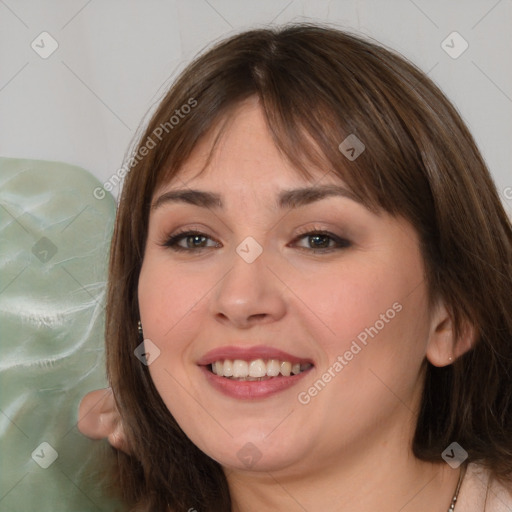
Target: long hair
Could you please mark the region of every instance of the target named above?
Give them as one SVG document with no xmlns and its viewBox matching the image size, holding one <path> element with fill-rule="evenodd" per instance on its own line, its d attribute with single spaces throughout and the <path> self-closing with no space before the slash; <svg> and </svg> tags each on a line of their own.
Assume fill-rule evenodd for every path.
<svg viewBox="0 0 512 512">
<path fill-rule="evenodd" d="M 511 477 L 512 465 L 512 229 L 488 171 L 472 137 L 455 108 L 426 75 L 402 57 L 369 40 L 322 25 L 296 24 L 274 29 L 251 30 L 226 39 L 198 57 L 180 75 L 155 112 L 139 142 L 120 197 L 111 251 L 106 326 L 107 370 L 133 455 L 119 454 L 119 481 L 125 499 L 140 510 L 187 511 L 191 509 L 230 512 L 229 488 L 221 466 L 197 448 L 182 431 L 159 396 L 147 369 L 132 353 L 140 342 L 137 333 L 138 310 L 137 288 L 147 235 L 150 202 L 156 188 L 176 176 L 198 142 L 248 97 L 258 97 L 274 143 L 302 175 L 307 176 L 310 164 L 332 170 L 371 209 L 406 218 L 418 232 L 426 273 L 430 305 L 442 298 L 452 315 L 457 336 L 470 324 L 477 334 L 475 347 L 448 367 L 438 369 L 427 363 L 424 391 L 412 450 L 421 460 L 440 461 L 442 451 L 455 439 L 469 454 L 468 462 L 480 460 L 500 478 Z M 351 134 L 366 145 L 359 157 L 350 162 L 338 147 Z"/>
</svg>

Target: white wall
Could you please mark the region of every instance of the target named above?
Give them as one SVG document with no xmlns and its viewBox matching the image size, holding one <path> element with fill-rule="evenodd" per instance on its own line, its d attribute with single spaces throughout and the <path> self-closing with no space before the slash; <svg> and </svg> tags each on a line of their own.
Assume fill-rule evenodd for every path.
<svg viewBox="0 0 512 512">
<path fill-rule="evenodd" d="M 512 59 L 512 0 L 270 0 L 248 1 L 224 0 L 45 0 L 0 0 L 0 155 L 63 161 L 84 167 L 104 182 L 118 169 L 141 121 L 162 95 L 174 76 L 205 45 L 242 29 L 264 24 L 315 19 L 336 23 L 342 28 L 356 29 L 401 52 L 430 74 L 456 105 L 471 129 L 489 165 L 507 209 L 512 211 Z M 452 31 L 458 31 L 470 46 L 460 57 L 452 59 L 440 45 Z M 57 51 L 43 59 L 31 47 L 32 42 L 39 52 L 50 51 L 52 42 L 48 37 L 37 37 L 45 30 L 58 44 Z M 462 42 L 454 40 L 455 52 Z"/>
</svg>

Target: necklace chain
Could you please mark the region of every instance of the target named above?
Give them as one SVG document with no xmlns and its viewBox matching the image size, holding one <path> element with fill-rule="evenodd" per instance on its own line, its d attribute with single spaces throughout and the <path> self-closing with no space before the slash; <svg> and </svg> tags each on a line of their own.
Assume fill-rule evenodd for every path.
<svg viewBox="0 0 512 512">
<path fill-rule="evenodd" d="M 447 512 L 453 512 L 455 509 L 456 504 L 461 486 L 466 472 L 466 467 L 464 466 L 461 470 L 457 486 L 449 508 Z"/>
<path fill-rule="evenodd" d="M 453 512 L 455 509 L 456 504 L 461 486 L 466 472 L 466 467 L 462 467 L 464 468 L 461 470 L 457 486 L 449 508 L 447 512 Z M 170 506 L 168 502 L 167 504 L 170 511 Z"/>
</svg>

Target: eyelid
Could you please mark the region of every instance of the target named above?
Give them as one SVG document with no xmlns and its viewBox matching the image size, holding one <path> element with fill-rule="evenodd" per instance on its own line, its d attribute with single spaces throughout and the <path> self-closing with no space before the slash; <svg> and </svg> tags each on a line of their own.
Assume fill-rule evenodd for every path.
<svg viewBox="0 0 512 512">
<path fill-rule="evenodd" d="M 189 233 L 194 234 L 202 235 L 217 241 L 215 232 L 210 228 L 203 224 L 197 224 L 191 223 L 171 229 L 162 228 L 160 235 L 160 239 L 164 241 L 164 242 L 173 237 Z"/>
<path fill-rule="evenodd" d="M 298 228 L 294 237 L 298 237 L 314 233 L 323 234 L 331 236 L 336 239 L 343 240 L 349 240 L 349 235 L 340 228 L 330 228 L 325 226 L 325 224 L 313 224 L 304 225 Z M 333 229 L 335 229 L 338 233 L 334 232 Z"/>
</svg>

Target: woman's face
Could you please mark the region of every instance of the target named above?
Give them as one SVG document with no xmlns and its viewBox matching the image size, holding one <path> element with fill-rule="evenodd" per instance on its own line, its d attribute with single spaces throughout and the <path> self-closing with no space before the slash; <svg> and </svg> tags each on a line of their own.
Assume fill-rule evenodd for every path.
<svg viewBox="0 0 512 512">
<path fill-rule="evenodd" d="M 426 284 L 417 235 L 409 223 L 383 213 L 376 215 L 354 200 L 336 175 L 316 170 L 312 181 L 303 179 L 275 148 L 256 100 L 246 101 L 231 118 L 205 172 L 198 176 L 210 151 L 213 135 L 198 146 L 176 179 L 154 193 L 146 249 L 139 282 L 139 304 L 147 351 L 151 352 L 149 370 L 159 394 L 185 433 L 200 449 L 226 467 L 242 469 L 308 471 L 359 456 L 373 446 L 405 441 L 411 437 L 423 382 L 422 366 L 433 328 L 427 310 Z M 171 237 L 190 231 L 200 234 L 182 236 L 166 244 Z"/>
</svg>

